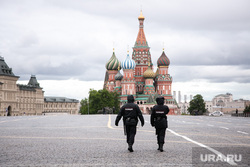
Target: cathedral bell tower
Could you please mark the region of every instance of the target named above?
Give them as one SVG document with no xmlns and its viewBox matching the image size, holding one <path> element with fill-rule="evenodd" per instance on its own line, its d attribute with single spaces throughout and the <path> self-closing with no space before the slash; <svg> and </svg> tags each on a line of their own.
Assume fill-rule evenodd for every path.
<svg viewBox="0 0 250 167">
<path fill-rule="evenodd" d="M 150 48 L 148 45 L 144 32 L 144 21 L 145 17 L 143 15 L 141 10 L 140 15 L 138 18 L 139 22 L 139 30 L 136 41 L 133 48 L 132 59 L 135 61 L 136 65 L 134 74 L 136 83 L 136 92 L 140 94 L 142 94 L 144 90 L 145 80 L 143 76 L 144 72 L 148 69 L 148 61 L 150 61 L 150 66 L 152 69 L 151 55 L 149 50 Z"/>
</svg>

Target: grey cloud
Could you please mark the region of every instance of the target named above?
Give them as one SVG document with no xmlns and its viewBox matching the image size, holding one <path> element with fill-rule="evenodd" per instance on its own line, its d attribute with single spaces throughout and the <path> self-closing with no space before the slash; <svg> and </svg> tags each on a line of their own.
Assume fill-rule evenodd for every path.
<svg viewBox="0 0 250 167">
<path fill-rule="evenodd" d="M 0 51 L 15 74 L 22 77 L 19 79 L 29 78 L 30 74 L 34 74 L 41 77 L 41 79 L 55 79 L 59 80 L 71 78 L 77 78 L 81 80 L 103 80 L 105 72 L 105 65 L 111 56 L 114 46 L 117 57 L 122 62 L 125 58 L 128 44 L 129 45 L 130 55 L 138 32 L 138 18 L 140 7 L 140 2 L 128 1 L 75 1 L 69 2 L 65 0 L 55 1 L 57 0 L 48 1 L 13 1 L 17 3 L 10 3 L 7 1 L 1 1 L 0 10 Z M 170 73 L 173 77 L 175 81 L 182 81 L 198 79 L 206 79 L 212 82 L 229 82 L 233 80 L 236 82 L 245 83 L 249 82 L 248 77 L 244 73 L 248 73 L 250 58 L 250 51 L 249 47 L 250 37 L 250 16 L 248 8 L 250 2 L 246 1 L 198 1 L 143 1 L 143 13 L 145 17 L 145 32 L 148 43 L 151 48 L 152 60 L 156 69 L 156 62 L 162 52 L 163 42 L 165 42 L 165 51 L 170 60 Z M 229 76 L 226 70 L 218 74 L 214 70 L 212 74 L 208 69 L 221 69 L 217 66 L 231 66 L 238 67 L 236 72 Z M 207 66 L 210 68 L 204 70 L 202 66 Z"/>
<path fill-rule="evenodd" d="M 234 66 L 170 66 L 169 68 L 170 73 L 173 77 L 175 82 L 182 82 L 194 80 L 198 79 L 199 80 L 206 80 L 212 82 L 219 83 L 230 82 L 245 83 L 249 83 L 250 81 L 250 70 L 246 69 L 242 70 L 241 68 Z"/>
<path fill-rule="evenodd" d="M 219 2 L 215 0 L 205 1 L 189 0 L 191 1 L 175 1 L 171 3 L 165 2 L 151 4 L 147 10 L 154 8 L 158 8 L 158 12 L 151 12 L 149 16 L 150 18 L 160 29 L 164 27 L 181 30 L 205 30 L 214 31 L 221 30 L 219 31 L 238 30 L 248 30 L 250 26 L 250 23 L 245 21 L 250 19 L 250 12 L 248 7 L 250 4 L 250 2 L 246 0 L 241 0 L 236 2 L 233 0 L 222 0 L 218 3 Z"/>
</svg>

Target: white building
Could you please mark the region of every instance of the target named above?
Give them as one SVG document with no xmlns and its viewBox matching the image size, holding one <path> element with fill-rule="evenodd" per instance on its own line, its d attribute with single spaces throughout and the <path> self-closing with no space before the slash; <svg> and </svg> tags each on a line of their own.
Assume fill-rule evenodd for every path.
<svg viewBox="0 0 250 167">
<path fill-rule="evenodd" d="M 213 108 L 213 102 L 211 101 L 205 101 L 205 107 L 208 112 L 213 112 L 214 111 Z"/>
<path fill-rule="evenodd" d="M 239 113 L 242 113 L 246 106 L 249 102 L 249 100 L 245 100 L 241 99 L 237 100 L 233 100 L 233 95 L 231 93 L 228 93 L 224 94 L 220 94 L 214 97 L 212 103 L 213 101 L 213 111 L 219 110 L 220 111 L 227 114 L 235 113 L 236 111 L 237 109 Z"/>
<path fill-rule="evenodd" d="M 212 101 L 213 102 L 213 106 L 222 107 L 223 107 L 227 104 L 225 103 L 232 102 L 233 100 L 233 95 L 231 93 L 228 93 L 224 94 L 220 94 L 214 97 Z"/>
<path fill-rule="evenodd" d="M 182 102 L 180 103 L 178 103 L 178 105 L 180 108 L 181 115 L 182 114 L 188 114 L 188 110 L 187 110 L 189 107 L 189 102 L 183 102 L 185 103 Z"/>
</svg>

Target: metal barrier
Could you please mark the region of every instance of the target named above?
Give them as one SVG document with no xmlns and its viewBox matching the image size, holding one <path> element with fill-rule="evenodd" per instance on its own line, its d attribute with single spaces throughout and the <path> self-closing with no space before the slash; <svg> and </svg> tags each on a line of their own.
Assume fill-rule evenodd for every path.
<svg viewBox="0 0 250 167">
<path fill-rule="evenodd" d="M 231 115 L 231 116 L 240 117 L 250 117 L 250 113 L 237 113 L 239 114 L 234 113 L 232 114 Z"/>
</svg>

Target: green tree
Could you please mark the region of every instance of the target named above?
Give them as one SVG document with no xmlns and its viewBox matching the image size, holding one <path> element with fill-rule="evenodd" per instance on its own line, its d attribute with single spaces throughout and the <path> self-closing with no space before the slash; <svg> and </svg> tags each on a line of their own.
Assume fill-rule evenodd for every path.
<svg viewBox="0 0 250 167">
<path fill-rule="evenodd" d="M 120 103 L 119 98 L 119 94 L 115 92 L 109 92 L 109 91 L 105 89 L 97 90 L 90 89 L 89 94 L 89 99 L 85 99 L 81 101 L 81 108 L 80 110 L 82 114 L 86 114 L 86 105 L 89 100 L 89 109 L 88 107 L 90 115 L 91 114 L 95 114 L 99 111 L 97 110 L 101 110 L 105 107 L 108 107 L 112 109 L 115 107 L 115 112 L 117 113 L 119 109 L 119 105 Z"/>
<path fill-rule="evenodd" d="M 243 112 L 245 114 L 246 113 L 250 113 L 250 105 L 248 106 L 246 106 Z"/>
<path fill-rule="evenodd" d="M 80 113 L 83 114 L 88 114 L 88 99 L 86 98 L 84 99 L 82 99 L 80 103 L 81 107 L 80 108 Z"/>
<path fill-rule="evenodd" d="M 190 114 L 193 115 L 203 115 L 206 111 L 205 107 L 205 103 L 202 96 L 200 94 L 196 94 L 198 95 L 194 96 L 193 100 L 190 101 L 189 108 L 187 109 Z"/>
</svg>

